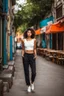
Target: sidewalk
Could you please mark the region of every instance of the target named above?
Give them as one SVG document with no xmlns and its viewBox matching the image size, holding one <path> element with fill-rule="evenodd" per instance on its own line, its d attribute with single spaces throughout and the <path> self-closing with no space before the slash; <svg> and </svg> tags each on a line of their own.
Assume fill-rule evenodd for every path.
<svg viewBox="0 0 64 96">
<path fill-rule="evenodd" d="M 36 62 L 37 70 L 37 74 L 35 82 L 35 93 L 29 93 L 29 95 L 26 91 L 26 87 L 27 88 L 25 84 L 24 75 L 22 60 L 21 56 L 21 52 L 19 50 L 16 55 L 15 68 L 15 70 L 14 83 L 9 93 L 5 93 L 4 96 L 29 96 L 27 95 L 32 96 L 64 96 L 64 67 L 62 66 L 57 65 L 52 63 L 48 61 L 47 61 L 41 57 L 38 56 Z"/>
</svg>

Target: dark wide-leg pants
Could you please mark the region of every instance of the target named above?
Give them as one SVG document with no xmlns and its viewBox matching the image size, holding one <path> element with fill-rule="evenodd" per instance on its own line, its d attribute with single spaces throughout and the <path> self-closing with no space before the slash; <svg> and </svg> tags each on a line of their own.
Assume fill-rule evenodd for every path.
<svg viewBox="0 0 64 96">
<path fill-rule="evenodd" d="M 29 70 L 29 65 L 31 68 L 31 82 L 33 83 L 35 79 L 36 73 L 36 62 L 34 58 L 34 54 L 31 54 L 25 53 L 23 59 L 23 63 L 25 76 L 26 85 L 30 86 L 28 85 L 30 85 L 30 81 Z"/>
</svg>

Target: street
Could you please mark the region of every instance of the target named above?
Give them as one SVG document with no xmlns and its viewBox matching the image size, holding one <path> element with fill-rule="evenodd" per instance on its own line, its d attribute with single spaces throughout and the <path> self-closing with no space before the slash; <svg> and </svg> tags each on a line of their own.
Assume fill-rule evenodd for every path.
<svg viewBox="0 0 64 96">
<path fill-rule="evenodd" d="M 33 96 L 64 96 L 64 0 L 0 0 L 0 96 Z M 32 68 L 32 77 L 33 77 L 31 81 L 33 83 L 35 75 L 36 75 L 35 82 L 34 81 L 35 85 L 35 92 L 31 92 L 33 91 L 30 89 L 34 89 L 29 86 L 25 86 L 27 82 L 27 85 L 30 85 L 28 78 L 28 73 L 30 73 L 30 80 L 31 78 L 31 69 L 29 70 L 30 72 L 28 72 L 28 65 L 29 63 Z M 23 52 L 28 53 L 29 53 L 31 54 L 25 54 L 27 59 L 25 60 L 25 56 L 24 58 L 21 57 L 24 55 Z M 36 72 L 35 71 L 35 65 L 33 65 L 36 57 Z M 24 63 L 25 65 L 23 69 L 23 59 L 26 61 Z M 24 76 L 24 70 L 25 68 L 25 74 L 27 74 L 27 75 Z M 25 76 L 26 78 L 26 82 L 25 81 Z M 22 53 L 21 51 L 22 49 L 23 51 Z M 32 54 L 30 53 L 34 53 L 35 54 Z M 36 56 L 36 54 L 37 55 L 37 59 Z M 28 93 L 27 91 L 28 88 Z"/>
<path fill-rule="evenodd" d="M 35 93 L 27 93 L 26 88 L 27 88 L 25 83 L 24 76 L 23 64 L 22 63 L 21 51 L 17 51 L 16 55 L 15 66 L 15 72 L 14 79 L 14 83 L 12 87 L 13 88 L 11 88 L 9 93 L 5 93 L 4 96 L 29 96 L 27 95 L 32 96 L 32 95 L 35 96 L 64 96 L 64 66 L 62 66 L 58 65 L 46 60 L 45 58 L 38 56 L 37 57 L 36 61 L 37 73 L 35 83 Z"/>
</svg>

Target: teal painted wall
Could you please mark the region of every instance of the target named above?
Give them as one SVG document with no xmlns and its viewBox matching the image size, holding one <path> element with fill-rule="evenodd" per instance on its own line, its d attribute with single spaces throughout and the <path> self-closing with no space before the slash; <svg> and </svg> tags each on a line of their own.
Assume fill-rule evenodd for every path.
<svg viewBox="0 0 64 96">
<path fill-rule="evenodd" d="M 3 0 L 3 12 L 7 13 L 8 11 L 8 0 Z"/>
<path fill-rule="evenodd" d="M 2 54 L 3 58 L 2 56 L 2 61 L 3 65 L 6 65 L 7 63 L 7 55 L 6 42 L 6 19 L 4 17 L 3 22 L 3 27 L 2 40 Z"/>
<path fill-rule="evenodd" d="M 3 49 L 1 50 L 3 51 L 2 54 L 3 58 L 2 56 L 3 60 L 2 58 L 3 65 L 6 65 L 7 63 L 7 55 L 6 42 L 6 29 L 7 23 L 6 16 L 4 14 L 3 21 L 3 29 L 2 27 L 3 31 L 2 39 L 3 37 L 2 45 Z M 6 13 L 7 15 L 8 9 L 8 0 L 3 0 L 3 13 Z"/>
<path fill-rule="evenodd" d="M 13 54 L 12 43 L 12 34 L 10 37 L 10 60 L 13 60 Z"/>
</svg>

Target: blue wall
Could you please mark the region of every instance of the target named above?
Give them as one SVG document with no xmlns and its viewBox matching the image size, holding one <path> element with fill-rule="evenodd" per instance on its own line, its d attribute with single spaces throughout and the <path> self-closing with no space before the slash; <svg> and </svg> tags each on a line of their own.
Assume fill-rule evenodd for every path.
<svg viewBox="0 0 64 96">
<path fill-rule="evenodd" d="M 13 55 L 12 44 L 12 34 L 10 37 L 10 60 L 13 60 Z"/>
<path fill-rule="evenodd" d="M 3 12 L 7 13 L 8 11 L 8 0 L 3 0 Z"/>
<path fill-rule="evenodd" d="M 7 23 L 6 16 L 4 14 L 3 25 L 3 65 L 6 65 L 7 63 L 7 55 L 6 42 L 6 29 Z M 8 0 L 3 0 L 3 13 L 6 13 L 7 15 L 8 9 Z"/>
<path fill-rule="evenodd" d="M 7 54 L 6 43 L 6 19 L 4 22 L 4 63 L 7 64 Z"/>
</svg>

